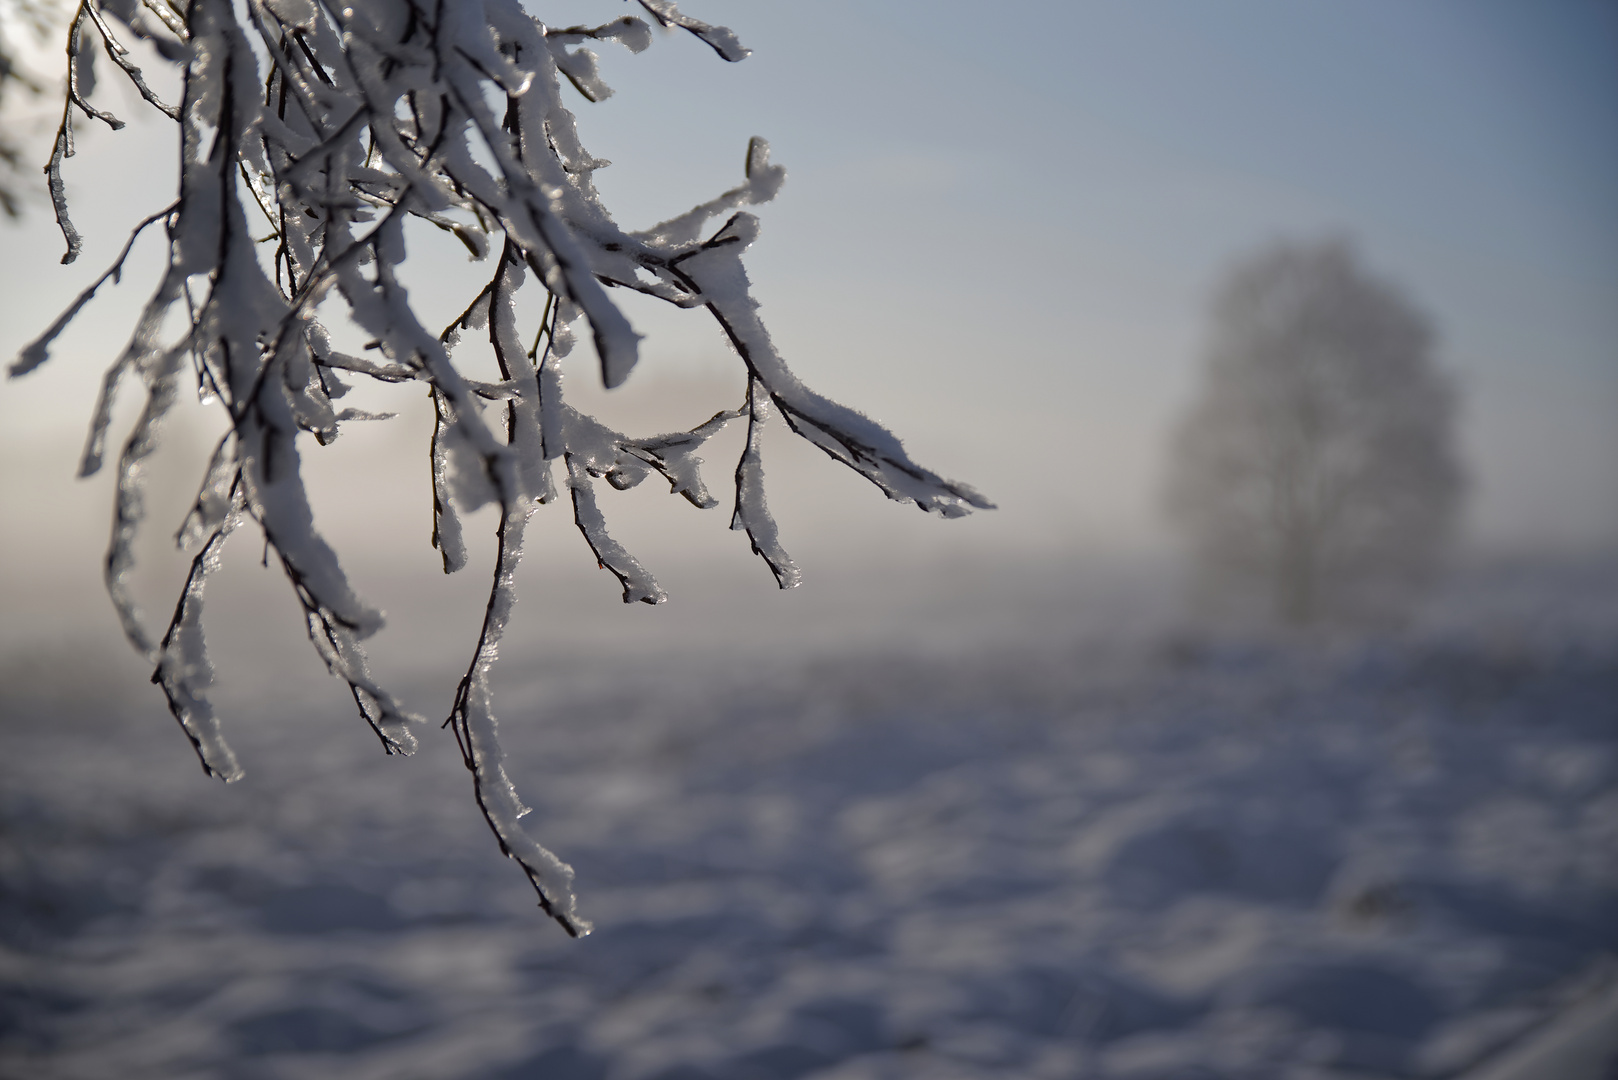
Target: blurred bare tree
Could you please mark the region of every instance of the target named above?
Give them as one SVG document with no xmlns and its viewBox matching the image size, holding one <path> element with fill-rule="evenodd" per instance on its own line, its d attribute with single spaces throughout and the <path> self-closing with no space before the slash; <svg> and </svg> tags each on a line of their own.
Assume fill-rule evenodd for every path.
<svg viewBox="0 0 1618 1080">
<path fill-rule="evenodd" d="M 1281 242 L 1233 265 L 1216 292 L 1199 394 L 1175 435 L 1167 495 L 1169 513 L 1191 547 L 1198 600 L 1223 612 L 1258 607 L 1287 624 L 1398 616 L 1431 578 L 1454 537 L 1466 487 L 1455 449 L 1456 388 L 1433 360 L 1434 328 L 1399 288 L 1367 272 L 1346 240 L 1332 239 L 1313 243 Z"/>
</svg>

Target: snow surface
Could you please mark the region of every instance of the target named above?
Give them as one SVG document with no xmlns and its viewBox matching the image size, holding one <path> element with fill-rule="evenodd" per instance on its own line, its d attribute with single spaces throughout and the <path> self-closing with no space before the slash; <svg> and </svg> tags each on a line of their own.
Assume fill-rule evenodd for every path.
<svg viewBox="0 0 1618 1080">
<path fill-rule="evenodd" d="M 1612 1039 L 1601 1037 L 1618 982 L 1618 623 L 1612 572 L 1561 597 L 1522 579 L 1458 601 L 1422 627 L 1378 638 L 1292 643 L 1155 629 L 1031 630 L 939 648 L 858 649 L 740 665 L 737 647 L 626 666 L 609 650 L 499 691 L 509 771 L 547 842 L 578 870 L 579 901 L 598 929 L 574 942 L 536 910 L 522 874 L 494 851 L 449 734 L 428 726 L 415 759 L 385 758 L 346 712 L 335 683 L 328 708 L 235 710 L 231 730 L 249 775 L 229 788 L 203 777 L 172 722 L 134 686 L 109 701 L 65 682 L 73 657 L 4 679 L 0 812 L 0 1076 L 40 1078 L 540 1078 L 544 1080 L 958 1077 L 1522 1077 L 1520 1061 L 1551 1061 L 1579 1076 L 1611 1076 Z M 443 694 L 455 673 L 422 671 L 422 686 Z"/>
</svg>

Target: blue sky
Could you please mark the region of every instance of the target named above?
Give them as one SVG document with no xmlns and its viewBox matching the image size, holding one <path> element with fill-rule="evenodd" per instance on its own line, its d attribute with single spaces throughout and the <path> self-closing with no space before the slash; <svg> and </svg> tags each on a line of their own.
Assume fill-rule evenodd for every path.
<svg viewBox="0 0 1618 1080">
<path fill-rule="evenodd" d="M 970 551 L 1163 549 L 1159 509 L 1164 441 L 1192 394 L 1207 295 L 1224 265 L 1274 238 L 1349 234 L 1372 269 L 1401 284 L 1439 325 L 1442 360 L 1466 391 L 1462 443 L 1476 482 L 1469 536 L 1481 548 L 1618 546 L 1618 5 L 1592 2 L 1223 0 L 1215 2 L 785 3 L 689 0 L 690 13 L 732 26 L 755 55 L 728 66 L 686 35 L 662 36 L 645 55 L 602 49 L 611 101 L 577 105 L 587 146 L 616 163 L 597 179 L 621 220 L 636 225 L 670 215 L 736 181 L 748 136 L 767 136 L 790 176 L 748 261 L 773 334 L 806 381 L 892 424 L 926 463 L 984 488 L 1002 507 L 982 520 L 944 525 L 895 509 L 824 463 L 782 448 L 775 501 L 788 536 L 835 548 L 852 528 L 883 542 Z M 69 176 L 91 244 L 78 267 L 58 268 L 48 216 L 0 226 L 0 351 L 13 351 L 107 261 L 129 223 L 162 203 L 171 151 L 164 125 L 150 119 L 117 135 L 91 132 Z M 9 444 L 44 435 L 74 446 L 103 360 L 120 344 L 148 281 L 133 273 L 42 374 L 0 388 Z M 630 314 L 649 335 L 645 364 L 623 393 L 668 397 L 669 379 L 718 377 L 731 362 L 701 318 L 636 304 Z M 474 274 L 421 248 L 410 279 L 448 297 Z M 555 23 L 604 20 L 625 9 L 607 0 L 532 6 Z M 138 111 L 103 79 L 114 109 Z"/>
</svg>

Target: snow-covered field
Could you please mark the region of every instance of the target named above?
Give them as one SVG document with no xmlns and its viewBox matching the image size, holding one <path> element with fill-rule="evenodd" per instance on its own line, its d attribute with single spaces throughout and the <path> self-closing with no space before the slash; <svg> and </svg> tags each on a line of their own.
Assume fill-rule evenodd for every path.
<svg viewBox="0 0 1618 1080">
<path fill-rule="evenodd" d="M 0 759 L 0 1072 L 7 1079 L 197 1078 L 560 1080 L 1032 1077 L 1127 1078 L 1613 1076 L 1618 942 L 1618 575 L 1476 581 L 1420 626 L 1394 635 L 1301 643 L 1173 630 L 1171 621 L 1090 619 L 910 644 L 867 634 L 848 646 L 739 665 L 738 645 L 634 662 L 539 663 L 508 653 L 498 708 L 533 832 L 574 864 L 595 935 L 571 942 L 532 906 L 532 893 L 483 828 L 447 732 L 429 731 L 415 760 L 384 759 L 330 685 L 316 707 L 271 694 L 227 718 L 250 777 L 230 788 L 203 779 L 182 738 L 139 684 L 107 692 L 80 660 L 10 669 Z M 448 667 L 420 677 L 440 697 L 454 681 Z"/>
</svg>

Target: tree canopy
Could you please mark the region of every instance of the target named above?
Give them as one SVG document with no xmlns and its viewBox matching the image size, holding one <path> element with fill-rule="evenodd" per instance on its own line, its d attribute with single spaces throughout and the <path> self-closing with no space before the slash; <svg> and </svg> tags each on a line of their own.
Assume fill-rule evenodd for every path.
<svg viewBox="0 0 1618 1080">
<path fill-rule="evenodd" d="M 1290 623 L 1397 614 L 1436 570 L 1456 531 L 1465 485 L 1454 443 L 1457 396 L 1452 381 L 1433 359 L 1435 334 L 1429 321 L 1398 288 L 1367 271 L 1346 241 L 1276 244 L 1234 265 L 1223 279 L 1213 303 L 1200 392 L 1176 435 L 1169 486 L 1169 510 L 1190 544 L 1203 596 L 1215 602 L 1262 601 L 1276 617 Z"/>
</svg>

